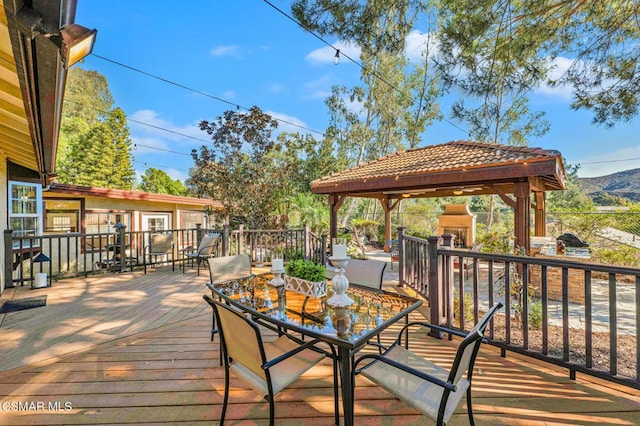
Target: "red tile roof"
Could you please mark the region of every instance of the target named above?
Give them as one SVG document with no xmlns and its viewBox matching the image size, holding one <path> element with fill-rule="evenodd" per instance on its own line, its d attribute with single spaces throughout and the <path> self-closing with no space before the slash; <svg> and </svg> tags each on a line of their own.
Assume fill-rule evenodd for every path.
<svg viewBox="0 0 640 426">
<path fill-rule="evenodd" d="M 71 195 L 100 197 L 114 199 L 120 199 L 144 201 L 201 206 L 211 206 L 214 208 L 221 208 L 222 204 L 218 200 L 214 200 L 202 198 L 151 193 L 139 191 L 92 187 L 70 184 L 66 184 L 54 182 L 51 185 L 49 192 L 53 194 L 64 194 Z"/>
<path fill-rule="evenodd" d="M 312 188 L 362 180 L 403 177 L 414 175 L 422 175 L 429 173 L 493 167 L 498 165 L 515 164 L 521 162 L 561 158 L 559 151 L 536 148 L 522 147 L 471 141 L 452 141 L 447 143 L 403 151 L 388 155 L 379 159 L 312 181 Z"/>
</svg>

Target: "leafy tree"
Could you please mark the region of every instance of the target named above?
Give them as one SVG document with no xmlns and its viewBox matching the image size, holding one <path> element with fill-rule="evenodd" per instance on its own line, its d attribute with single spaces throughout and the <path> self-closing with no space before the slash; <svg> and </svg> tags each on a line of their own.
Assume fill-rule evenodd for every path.
<svg viewBox="0 0 640 426">
<path fill-rule="evenodd" d="M 139 185 L 139 189 L 146 192 L 175 195 L 187 195 L 188 191 L 181 181 L 172 179 L 167 173 L 159 169 L 151 167 L 145 170 L 144 174 L 141 177 L 141 184 Z"/>
<path fill-rule="evenodd" d="M 272 153 L 277 144 L 272 138 L 272 131 L 277 128 L 278 122 L 255 106 L 246 113 L 238 111 L 226 111 L 214 121 L 203 120 L 200 124 L 200 129 L 207 132 L 212 138 L 213 148 L 202 146 L 199 153 L 195 150 L 191 151 L 195 165 L 187 182 L 198 195 L 205 195 L 222 203 L 224 213 L 232 224 L 243 223 L 253 228 L 266 228 L 274 222 L 272 216 L 278 201 L 276 196 L 278 188 L 275 184 L 279 171 L 273 167 Z"/>
<path fill-rule="evenodd" d="M 309 192 L 300 192 L 288 198 L 288 211 L 289 224 L 293 227 L 300 227 L 306 224 L 310 227 L 311 231 L 319 235 L 328 233 L 329 225 L 329 210 L 328 205 L 324 202 L 319 200 Z"/>
<path fill-rule="evenodd" d="M 549 123 L 544 118 L 544 112 L 531 112 L 528 107 L 528 96 L 544 76 L 544 60 L 536 56 L 542 39 L 534 34 L 521 35 L 513 33 L 510 24 L 521 4 L 517 3 L 489 0 L 478 0 L 471 10 L 482 8 L 485 14 L 468 13 L 468 2 L 463 0 L 443 0 L 444 7 L 441 11 L 442 29 L 439 67 L 448 85 L 461 94 L 460 99 L 453 104 L 452 111 L 453 117 L 466 124 L 472 139 L 514 145 L 527 145 L 529 137 L 542 135 L 548 131 Z"/>
<path fill-rule="evenodd" d="M 130 146 L 131 142 L 124 112 L 117 107 L 110 114 L 105 122 L 99 122 L 93 126 L 72 145 L 63 168 L 67 182 L 82 185 L 119 189 L 133 189 L 135 177 L 135 171 L 132 165 L 132 159 Z"/>
<path fill-rule="evenodd" d="M 65 183 L 122 189 L 133 189 L 135 174 L 132 164 L 131 141 L 125 115 L 120 108 L 112 108 L 113 101 L 106 79 L 96 71 L 90 71 L 74 67 L 69 73 L 64 105 L 57 159 L 58 181 Z"/>
<path fill-rule="evenodd" d="M 106 78 L 101 74 L 93 70 L 87 70 L 77 67 L 72 67 L 68 73 L 65 92 L 65 100 L 63 108 L 63 127 L 65 118 L 79 118 L 91 126 L 105 120 L 113 107 L 114 101 L 110 92 Z"/>
<path fill-rule="evenodd" d="M 640 10 L 636 0 L 603 1 L 599 0 L 548 0 L 543 1 L 479 0 L 405 0 L 401 2 L 390 0 L 296 0 L 291 9 L 304 26 L 324 34 L 334 35 L 362 46 L 370 46 L 374 55 L 385 49 L 396 51 L 402 48 L 417 15 L 419 26 L 424 22 L 432 22 L 429 17 L 435 15 L 439 25 L 428 31 L 438 35 L 442 53 L 460 57 L 456 64 L 472 70 L 479 65 L 484 68 L 490 67 L 491 75 L 506 75 L 508 93 L 523 93 L 542 83 L 549 83 L 555 86 L 569 86 L 573 91 L 573 108 L 593 110 L 594 122 L 611 126 L 620 121 L 628 121 L 637 115 L 640 102 L 637 89 L 640 78 L 640 50 L 637 46 L 640 35 Z M 559 57 L 571 63 L 568 70 L 551 74 Z M 465 72 L 463 68 L 452 68 L 445 62 L 446 75 L 451 77 Z M 504 98 L 507 102 L 500 105 L 493 100 L 485 109 L 507 108 L 510 99 Z M 404 25 L 380 27 L 379 23 L 387 20 L 395 20 Z M 476 118 L 469 116 L 470 122 L 487 113 L 475 107 Z M 493 80 L 488 78 L 486 88 L 490 94 Z M 522 118 L 536 113 L 523 110 Z M 521 101 L 516 110 L 526 107 Z M 520 126 L 526 130 L 526 119 Z"/>
</svg>

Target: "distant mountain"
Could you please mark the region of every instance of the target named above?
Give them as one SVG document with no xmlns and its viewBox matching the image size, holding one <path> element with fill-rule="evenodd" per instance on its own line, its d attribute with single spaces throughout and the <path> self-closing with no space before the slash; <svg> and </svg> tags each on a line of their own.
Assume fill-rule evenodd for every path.
<svg viewBox="0 0 640 426">
<path fill-rule="evenodd" d="M 603 194 L 611 196 L 623 197 L 635 202 L 640 202 L 640 168 L 624 171 L 600 177 L 584 178 L 578 178 L 582 188 L 586 192 L 593 198 L 601 198 Z"/>
</svg>

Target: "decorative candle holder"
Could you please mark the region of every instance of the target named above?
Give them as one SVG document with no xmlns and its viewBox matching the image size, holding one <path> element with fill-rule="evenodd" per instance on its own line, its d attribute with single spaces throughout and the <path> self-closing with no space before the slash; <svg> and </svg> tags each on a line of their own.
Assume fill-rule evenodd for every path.
<svg viewBox="0 0 640 426">
<path fill-rule="evenodd" d="M 332 307 L 347 307 L 354 303 L 353 299 L 346 295 L 345 293 L 349 286 L 349 280 L 344 274 L 344 267 L 348 264 L 350 257 L 339 259 L 334 257 L 330 257 L 331 264 L 336 267 L 337 274 L 333 277 L 332 282 L 333 295 L 325 302 Z"/>
<path fill-rule="evenodd" d="M 345 336 L 350 329 L 351 329 L 352 321 L 351 315 L 348 309 L 344 307 L 336 307 L 333 311 L 331 318 L 332 324 L 339 336 Z"/>
<path fill-rule="evenodd" d="M 275 275 L 274 276 L 270 281 L 271 285 L 277 288 L 283 286 L 285 283 L 281 276 L 284 272 L 284 270 L 273 270 L 272 268 L 271 273 Z"/>
</svg>

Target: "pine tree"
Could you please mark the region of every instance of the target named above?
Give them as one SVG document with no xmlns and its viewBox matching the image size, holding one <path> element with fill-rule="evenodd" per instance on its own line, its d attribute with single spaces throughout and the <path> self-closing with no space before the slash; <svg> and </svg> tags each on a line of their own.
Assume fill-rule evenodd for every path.
<svg viewBox="0 0 640 426">
<path fill-rule="evenodd" d="M 125 114 L 120 108 L 112 108 L 113 102 L 106 79 L 99 73 L 76 68 L 70 75 L 65 101 L 57 162 L 58 182 L 117 189 L 132 189 L 135 181 L 135 173 L 131 151 L 131 140 Z"/>
</svg>

